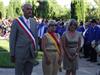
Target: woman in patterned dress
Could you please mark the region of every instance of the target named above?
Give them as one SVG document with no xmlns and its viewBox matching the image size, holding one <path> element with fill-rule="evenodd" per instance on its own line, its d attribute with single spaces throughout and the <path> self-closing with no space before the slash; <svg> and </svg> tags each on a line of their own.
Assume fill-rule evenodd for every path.
<svg viewBox="0 0 100 75">
<path fill-rule="evenodd" d="M 63 44 L 64 56 L 64 60 L 63 64 L 65 71 L 66 69 L 66 74 L 64 75 L 71 75 L 69 74 L 73 75 L 76 75 L 76 69 L 78 69 L 78 63 L 77 58 L 79 54 L 80 47 L 81 41 L 81 37 L 82 37 L 80 33 L 76 31 L 77 25 L 77 24 L 76 20 L 72 19 L 69 21 L 69 23 L 67 27 L 68 28 L 66 32 L 63 34 L 62 39 Z"/>
</svg>

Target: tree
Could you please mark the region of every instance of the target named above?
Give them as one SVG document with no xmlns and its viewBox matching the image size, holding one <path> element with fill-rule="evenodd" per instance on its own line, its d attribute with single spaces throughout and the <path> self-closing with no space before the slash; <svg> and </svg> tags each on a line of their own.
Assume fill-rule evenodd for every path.
<svg viewBox="0 0 100 75">
<path fill-rule="evenodd" d="M 97 6 L 97 11 L 96 9 L 97 15 L 97 17 L 100 18 L 100 0 L 94 0 Z"/>
<path fill-rule="evenodd" d="M 77 1 L 76 0 L 72 0 L 71 3 L 71 18 L 73 18 L 77 20 L 77 15 L 76 12 L 77 14 L 76 9 Z"/>
<path fill-rule="evenodd" d="M 4 5 L 2 1 L 3 0 L 0 0 L 0 8 L 1 18 L 5 16 L 5 12 Z"/>
<path fill-rule="evenodd" d="M 58 4 L 56 0 L 48 0 L 49 8 L 49 12 L 48 17 L 51 18 L 55 18 L 53 19 L 61 17 L 61 18 L 65 17 L 63 18 L 69 18 L 67 16 L 68 13 L 67 8 L 63 7 L 62 7 Z M 68 15 L 69 17 L 70 15 L 71 14 Z"/>
<path fill-rule="evenodd" d="M 7 18 L 12 17 L 13 18 L 14 17 L 14 13 L 13 4 L 13 0 L 10 0 L 9 5 L 7 9 L 7 17 L 6 15 Z"/>
<path fill-rule="evenodd" d="M 0 19 L 2 19 L 2 13 L 0 11 Z"/>
<path fill-rule="evenodd" d="M 36 16 L 37 16 L 37 9 L 39 5 L 39 4 L 37 0 L 33 0 L 32 3 L 32 9 L 33 17 Z"/>
<path fill-rule="evenodd" d="M 48 16 L 48 14 L 49 10 L 48 12 L 49 8 L 48 1 L 38 1 L 39 5 L 37 9 L 36 8 L 37 13 L 36 11 L 37 15 L 38 16 L 43 18 L 47 18 Z"/>
<path fill-rule="evenodd" d="M 85 15 L 86 11 L 86 5 L 85 0 L 72 0 L 71 3 L 71 18 L 72 18 L 76 19 L 79 23 L 81 21 L 85 22 L 86 13 Z"/>
<path fill-rule="evenodd" d="M 32 4 L 32 0 L 26 0 L 26 2 Z"/>
<path fill-rule="evenodd" d="M 22 14 L 21 9 L 21 0 L 10 0 L 9 5 L 7 9 L 7 17 L 11 17 L 14 18 L 20 16 Z"/>
<path fill-rule="evenodd" d="M 85 9 L 86 11 L 85 0 L 77 0 L 76 10 L 77 14 L 76 12 L 78 22 L 82 21 L 85 22 L 85 11 L 86 13 Z"/>
<path fill-rule="evenodd" d="M 16 0 L 14 3 L 14 14 L 15 12 L 14 16 L 17 17 L 21 15 L 22 15 L 21 6 L 21 0 Z"/>
</svg>

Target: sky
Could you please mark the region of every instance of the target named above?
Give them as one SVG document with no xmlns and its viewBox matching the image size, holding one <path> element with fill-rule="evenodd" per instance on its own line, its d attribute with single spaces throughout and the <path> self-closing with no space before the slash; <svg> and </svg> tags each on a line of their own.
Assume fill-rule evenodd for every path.
<svg viewBox="0 0 100 75">
<path fill-rule="evenodd" d="M 67 8 L 71 8 L 70 7 L 71 0 L 57 0 L 58 4 L 60 4 L 62 6 L 66 6 Z M 9 0 L 1 0 L 3 1 L 5 6 L 7 6 L 9 4 Z M 86 0 L 91 3 L 89 4 L 95 5 L 94 1 L 92 0 Z M 21 3 L 25 2 L 25 0 L 20 0 L 23 2 Z"/>
</svg>

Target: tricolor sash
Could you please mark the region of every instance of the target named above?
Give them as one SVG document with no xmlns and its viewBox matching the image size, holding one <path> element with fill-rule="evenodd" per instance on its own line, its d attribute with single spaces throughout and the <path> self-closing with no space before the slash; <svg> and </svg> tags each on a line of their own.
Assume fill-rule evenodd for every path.
<svg viewBox="0 0 100 75">
<path fill-rule="evenodd" d="M 33 43 L 33 47 L 36 48 L 36 44 L 35 39 L 32 33 L 32 32 L 28 27 L 24 21 L 21 17 L 20 17 L 16 19 L 19 25 L 26 33 L 29 37 L 29 38 L 32 42 Z"/>
<path fill-rule="evenodd" d="M 54 33 L 52 33 L 48 32 L 47 34 L 54 44 L 57 49 L 58 54 L 60 55 L 61 54 L 60 45 L 59 41 L 58 40 L 55 36 Z"/>
</svg>

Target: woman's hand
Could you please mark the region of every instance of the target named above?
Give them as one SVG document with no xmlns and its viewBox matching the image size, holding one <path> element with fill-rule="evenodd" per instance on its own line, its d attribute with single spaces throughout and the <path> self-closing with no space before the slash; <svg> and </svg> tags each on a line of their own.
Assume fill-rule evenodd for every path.
<svg viewBox="0 0 100 75">
<path fill-rule="evenodd" d="M 51 64 L 51 62 L 49 57 L 47 57 L 46 60 L 46 64 L 49 65 Z"/>
<path fill-rule="evenodd" d="M 61 65 L 62 58 L 60 56 L 58 59 L 58 64 Z"/>
<path fill-rule="evenodd" d="M 72 60 L 75 60 L 79 54 L 77 53 L 76 52 L 74 56 L 72 56 Z"/>
<path fill-rule="evenodd" d="M 78 53 L 74 53 L 76 54 L 72 56 L 73 55 L 69 55 L 68 57 L 70 61 L 74 61 L 78 55 Z"/>
</svg>

